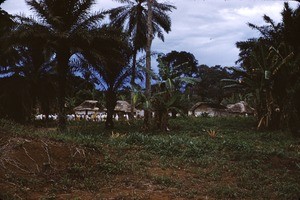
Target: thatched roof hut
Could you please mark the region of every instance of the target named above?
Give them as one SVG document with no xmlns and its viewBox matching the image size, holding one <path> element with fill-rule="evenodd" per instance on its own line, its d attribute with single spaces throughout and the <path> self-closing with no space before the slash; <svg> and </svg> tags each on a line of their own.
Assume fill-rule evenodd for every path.
<svg viewBox="0 0 300 200">
<path fill-rule="evenodd" d="M 211 116 L 225 116 L 227 112 L 226 111 L 226 107 L 222 105 L 209 102 L 197 102 L 189 111 L 189 115 L 193 115 L 197 117 L 200 116 L 206 115 Z"/>
<path fill-rule="evenodd" d="M 130 113 L 131 111 L 131 103 L 130 105 L 127 101 L 119 100 L 118 100 L 114 110 L 116 111 L 114 112 L 119 112 Z M 134 109 L 134 113 L 136 110 L 137 109 Z"/>
<path fill-rule="evenodd" d="M 90 114 L 94 114 L 99 111 L 99 108 L 97 107 L 96 106 L 98 102 L 99 101 L 93 100 L 86 100 L 78 106 L 74 108 L 75 114 L 84 114 L 88 115 Z"/>
<path fill-rule="evenodd" d="M 254 114 L 254 111 L 256 111 L 245 102 L 244 101 L 240 101 L 240 102 L 233 104 L 228 104 L 227 106 L 228 112 L 236 114 Z"/>
</svg>

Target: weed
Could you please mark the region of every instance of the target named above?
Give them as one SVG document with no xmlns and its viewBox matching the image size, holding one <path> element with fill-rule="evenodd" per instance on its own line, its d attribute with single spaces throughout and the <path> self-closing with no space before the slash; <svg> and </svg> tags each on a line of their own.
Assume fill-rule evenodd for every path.
<svg viewBox="0 0 300 200">
<path fill-rule="evenodd" d="M 117 122 L 114 134 L 104 129 L 104 123 L 83 122 L 70 122 L 68 131 L 62 134 L 57 131 L 20 125 L 6 120 L 0 120 L 0 126 L 4 133 L 16 136 L 28 136 L 34 138 L 48 138 L 75 145 L 88 147 L 87 152 L 92 149 L 97 150 L 88 155 L 92 155 L 96 152 L 105 155 L 104 159 L 87 155 L 84 162 L 74 159 L 67 169 L 62 172 L 51 171 L 57 176 L 55 183 L 50 183 L 53 189 L 44 199 L 51 199 L 63 189 L 65 191 L 74 188 L 99 193 L 104 188 L 122 187 L 121 183 L 125 183 L 121 178 L 130 177 L 131 183 L 135 182 L 142 182 L 145 188 L 152 183 L 159 187 L 176 188 L 185 189 L 177 194 L 184 198 L 196 199 L 208 197 L 220 199 L 297 199 L 300 195 L 300 183 L 300 162 L 299 157 L 300 143 L 299 139 L 295 138 L 284 132 L 258 132 L 253 129 L 255 120 L 251 118 L 179 118 L 170 120 L 170 127 L 173 132 L 163 134 L 154 130 L 146 134 L 138 131 L 142 121 L 135 122 L 130 125 L 122 122 Z M 32 177 L 12 175 L 8 177 L 7 173 L 4 179 L 19 188 L 33 188 L 41 183 L 45 184 L 49 182 L 41 177 Z M 179 171 L 184 173 L 178 173 L 175 180 L 171 175 L 149 175 L 154 168 Z M 0 199 L 18 199 L 16 197 L 1 191 Z M 0 152 L 0 161 L 6 154 Z M 6 142 L 1 141 L 0 147 L 4 147 Z"/>
<path fill-rule="evenodd" d="M 217 198 L 232 199 L 239 199 L 243 197 L 241 196 L 238 188 L 227 185 L 218 185 L 211 188 L 209 192 L 210 192 L 216 196 Z"/>
<path fill-rule="evenodd" d="M 216 138 L 217 134 L 216 130 L 213 130 L 211 129 L 207 131 L 208 135 L 212 138 Z"/>
<path fill-rule="evenodd" d="M 57 196 L 54 194 L 47 194 L 47 195 L 41 198 L 41 200 L 53 200 L 57 199 Z"/>
<path fill-rule="evenodd" d="M 12 200 L 23 199 L 20 197 L 16 197 L 16 196 L 6 192 L 2 192 L 1 190 L 0 195 L 0 199 L 3 200 Z"/>
<path fill-rule="evenodd" d="M 173 179 L 168 176 L 164 176 L 164 175 L 162 176 L 152 176 L 151 178 L 154 183 L 154 184 L 158 184 L 166 187 L 178 187 L 176 188 L 180 187 L 180 182 L 177 181 Z"/>
<path fill-rule="evenodd" d="M 129 167 L 128 167 L 126 162 L 122 160 L 114 160 L 109 157 L 105 157 L 104 161 L 100 162 L 99 161 L 96 167 L 96 170 L 107 175 L 113 175 L 120 174 L 124 173 L 129 170 Z"/>
<path fill-rule="evenodd" d="M 195 199 L 199 193 L 199 191 L 194 189 L 190 189 L 192 190 L 188 190 L 181 193 L 184 193 L 180 195 L 188 199 Z"/>
<path fill-rule="evenodd" d="M 79 163 L 74 163 L 69 169 L 69 173 L 76 174 L 80 174 L 84 173 L 85 169 L 84 170 L 84 166 Z"/>
<path fill-rule="evenodd" d="M 153 158 L 152 154 L 149 153 L 145 151 L 143 151 L 139 153 L 139 158 L 146 161 L 151 161 Z"/>
<path fill-rule="evenodd" d="M 98 185 L 96 180 L 94 180 L 96 179 L 92 177 L 88 177 L 84 179 L 83 182 L 84 188 L 89 189 L 87 190 L 92 190 L 94 191 L 98 189 Z"/>
<path fill-rule="evenodd" d="M 71 177 L 67 174 L 65 174 L 60 180 L 60 184 L 61 184 L 64 190 L 66 190 L 71 187 L 72 187 L 73 183 L 73 181 Z"/>
</svg>

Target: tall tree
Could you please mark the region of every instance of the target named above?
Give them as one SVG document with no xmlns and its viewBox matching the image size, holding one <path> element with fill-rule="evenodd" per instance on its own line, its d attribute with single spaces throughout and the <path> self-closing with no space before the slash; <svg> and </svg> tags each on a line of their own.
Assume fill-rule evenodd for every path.
<svg viewBox="0 0 300 200">
<path fill-rule="evenodd" d="M 284 25 L 283 30 L 283 35 L 284 39 L 287 43 L 293 47 L 295 54 L 295 56 L 299 56 L 300 52 L 300 37 L 299 39 L 300 31 L 300 4 L 298 4 L 298 7 L 294 10 L 290 7 L 288 3 L 284 3 L 284 8 L 282 12 L 282 20 Z"/>
<path fill-rule="evenodd" d="M 189 88 L 193 85 L 189 83 L 181 80 L 179 77 L 183 79 L 188 78 L 195 77 L 196 75 L 198 62 L 195 58 L 193 54 L 183 51 L 180 52 L 176 51 L 171 51 L 170 53 L 164 54 L 159 55 L 157 60 L 159 64 L 158 63 L 159 76 L 163 82 L 169 79 L 173 81 L 172 85 L 173 85 L 175 91 L 180 93 L 181 92 L 186 92 L 187 96 L 188 99 L 189 97 L 187 93 L 188 89 Z M 176 109 L 171 109 L 172 113 L 172 117 L 175 118 L 177 113 Z M 186 103 L 180 105 L 185 105 L 185 107 L 189 107 L 188 102 L 190 102 L 191 101 L 186 101 Z"/>
<path fill-rule="evenodd" d="M 146 55 L 146 72 L 145 95 L 147 100 L 149 100 L 151 96 L 151 73 L 150 75 L 151 69 L 151 49 L 153 37 L 153 28 L 152 24 L 153 12 L 153 1 L 155 0 L 147 0 L 148 11 L 147 22 L 147 36 Z M 146 108 L 144 112 L 144 127 L 146 130 L 149 129 L 149 125 L 151 116 L 151 112 L 149 108 Z"/>
<path fill-rule="evenodd" d="M 201 82 L 198 83 L 191 87 L 191 97 L 194 93 L 198 95 L 202 101 L 207 101 L 219 104 L 224 98 L 228 97 L 228 93 L 227 93 L 222 89 L 222 85 L 221 80 L 224 79 L 229 79 L 233 77 L 233 74 L 231 74 L 227 71 L 225 67 L 222 67 L 218 65 L 209 67 L 205 65 L 200 65 L 199 67 L 198 65 L 198 70 L 195 76 L 201 79 Z"/>
<path fill-rule="evenodd" d="M 45 115 L 49 114 L 49 102 L 54 99 L 55 94 L 55 79 L 53 73 L 53 69 L 51 66 L 51 57 L 54 55 L 46 52 L 44 44 L 36 38 L 35 40 L 30 40 L 32 39 L 27 37 L 23 37 L 19 33 L 23 31 L 22 26 L 18 25 L 9 33 L 7 33 L 8 37 L 4 45 L 11 50 L 6 51 L 4 55 L 8 57 L 12 55 L 13 59 L 9 59 L 6 67 L 0 73 L 6 75 L 16 77 L 22 77 L 23 82 L 28 86 L 23 88 L 23 93 L 27 92 L 29 94 L 30 100 L 24 101 L 24 106 L 31 112 L 26 112 L 30 116 L 26 116 L 28 121 L 35 113 L 34 107 L 35 109 L 39 103 L 42 107 L 43 110 Z M 30 102 L 30 104 L 25 105 L 25 102 Z"/>
<path fill-rule="evenodd" d="M 92 72 L 92 75 L 95 79 L 96 83 L 100 85 L 105 92 L 105 101 L 107 112 L 107 118 L 105 124 L 106 129 L 110 129 L 114 127 L 113 117 L 114 111 L 117 101 L 117 97 L 118 91 L 122 89 L 128 82 L 131 74 L 131 67 L 129 67 L 129 63 L 130 55 L 132 50 L 127 35 L 122 33 L 122 31 L 113 27 L 102 27 L 106 33 L 108 33 L 104 41 L 102 38 L 95 38 L 93 43 L 91 46 L 93 50 L 89 51 L 82 52 L 81 61 L 87 63 L 86 68 L 82 68 L 81 70 Z M 99 43 L 105 44 L 107 45 L 98 45 Z"/>
<path fill-rule="evenodd" d="M 238 62 L 241 63 L 243 78 L 240 83 L 248 87 L 256 98 L 258 115 L 259 119 L 258 128 L 268 128 L 275 129 L 288 127 L 295 132 L 297 122 L 299 119 L 299 109 L 297 112 L 297 106 L 296 99 L 299 99 L 299 85 L 300 81 L 299 76 L 300 70 L 299 65 L 300 59 L 298 51 L 299 47 L 299 42 L 298 37 L 299 27 L 294 25 L 299 24 L 299 12 L 300 6 L 294 10 L 289 7 L 288 3 L 286 3 L 282 13 L 283 19 L 282 23 L 275 24 L 271 18 L 265 15 L 264 19 L 267 25 L 259 26 L 249 24 L 251 28 L 258 30 L 261 34 L 260 38 L 237 43 L 237 46 L 240 50 L 240 58 Z"/>
<path fill-rule="evenodd" d="M 11 117 L 19 121 L 31 120 L 35 112 L 34 107 L 35 109 L 39 103 L 47 115 L 49 102 L 54 99 L 55 94 L 54 89 L 54 81 L 53 70 L 51 66 L 51 58 L 53 54 L 46 52 L 43 40 L 39 40 L 37 37 L 33 41 L 31 36 L 22 34 L 28 27 L 22 25 L 15 22 L 10 31 L 7 31 L 4 37 L 5 41 L 3 41 L 2 46 L 4 48 L 3 57 L 8 58 L 3 60 L 6 66 L 2 67 L 0 74 L 7 77 L 7 84 L 11 84 L 13 88 L 20 83 L 25 85 L 19 95 L 23 94 L 22 99 L 22 106 L 19 107 L 20 111 L 23 115 L 18 116 L 19 112 L 13 113 L 13 109 L 11 109 Z M 8 94 L 7 98 L 14 98 L 12 93 L 8 91 L 4 97 Z M 13 117 L 17 115 L 17 118 Z"/>
<path fill-rule="evenodd" d="M 1 26 L 0 30 L 3 31 L 7 24 L 8 23 L 11 21 L 10 18 L 9 14 L 1 8 L 1 4 L 5 2 L 5 0 L 0 0 L 0 26 L 1 24 L 0 28 Z"/>
<path fill-rule="evenodd" d="M 114 127 L 113 116 L 115 107 L 117 103 L 117 98 L 118 90 L 122 89 L 125 83 L 129 80 L 131 72 L 131 68 L 130 68 L 125 65 L 116 65 L 116 63 L 109 63 L 108 65 L 98 68 L 98 71 L 101 78 L 101 84 L 104 88 L 105 92 L 105 101 L 107 112 L 107 118 L 105 124 L 106 129 L 110 129 Z"/>
<path fill-rule="evenodd" d="M 158 59 L 159 65 L 159 72 L 158 76 L 154 76 L 156 83 L 152 88 L 152 94 L 150 98 L 150 105 L 151 109 L 155 112 L 155 120 L 157 127 L 163 131 L 169 130 L 168 126 L 169 112 L 172 112 L 174 118 L 176 115 L 173 114 L 179 113 L 183 114 L 182 110 L 184 109 L 184 101 L 186 101 L 182 92 L 178 89 L 178 85 L 188 84 L 192 85 L 201 80 L 192 77 L 184 76 L 180 73 L 176 74 L 169 70 L 169 66 L 164 64 L 161 59 Z"/>
<path fill-rule="evenodd" d="M 0 7 L 0 63 L 0 67 L 6 66 L 8 64 L 7 61 L 8 60 L 5 55 L 4 55 L 7 50 L 7 49 L 4 44 L 6 40 L 7 34 L 12 26 L 13 24 L 13 22 L 10 15 Z M 1 7 L 1 4 L 6 0 L 0 0 L 0 5 Z"/>
<path fill-rule="evenodd" d="M 62 132 L 66 127 L 65 107 L 66 85 L 67 76 L 70 71 L 70 66 L 69 64 L 71 56 L 78 52 L 88 49 L 92 41 L 93 37 L 95 37 L 93 30 L 98 29 L 100 25 L 99 21 L 103 19 L 103 14 L 101 13 L 90 14 L 92 6 L 95 2 L 95 0 L 26 0 L 27 5 L 34 11 L 36 15 L 35 18 L 20 17 L 20 21 L 24 24 L 28 25 L 30 29 L 26 34 L 38 33 L 38 37 L 42 38 L 49 48 L 55 53 L 56 65 L 55 69 L 57 73 L 59 89 L 58 95 L 59 119 L 58 127 Z"/>
<path fill-rule="evenodd" d="M 172 76 L 177 77 L 179 76 L 184 77 L 184 76 L 191 77 L 195 76 L 197 69 L 198 62 L 194 56 L 194 55 L 188 52 L 183 51 L 177 52 L 179 51 L 171 51 L 171 52 L 164 55 L 160 55 L 159 58 L 162 62 L 165 67 L 162 67 L 158 66 L 159 68 L 159 73 L 162 75 L 161 69 L 165 69 L 165 68 L 170 71 L 170 78 L 172 78 Z"/>
<path fill-rule="evenodd" d="M 131 84 L 134 89 L 136 74 L 136 67 L 137 53 L 142 50 L 145 50 L 147 43 L 147 21 L 149 18 L 148 13 L 149 6 L 147 6 L 147 0 L 115 0 L 126 5 L 116 8 L 109 10 L 111 22 L 112 26 L 122 27 L 131 37 L 132 44 L 133 48 L 132 71 Z M 157 35 L 163 42 L 164 40 L 163 30 L 167 33 L 171 30 L 171 20 L 167 13 L 176 8 L 170 4 L 164 3 L 158 3 L 156 0 L 151 3 L 151 12 L 153 16 L 151 18 L 152 30 L 152 34 Z M 135 108 L 133 104 L 132 109 Z M 132 97 L 133 99 L 133 92 Z M 131 102 L 134 103 L 134 101 Z"/>
<path fill-rule="evenodd" d="M 115 0 L 115 1 L 126 4 L 126 5 L 115 8 L 108 11 L 110 15 L 111 23 L 114 26 L 118 27 L 122 27 L 131 37 L 132 44 L 133 48 L 133 62 L 132 67 L 133 71 L 131 83 L 134 84 L 136 68 L 136 57 L 139 50 L 144 50 L 147 42 L 147 17 L 148 13 L 147 8 L 147 0 Z M 159 3 L 155 1 L 153 5 L 154 9 L 153 10 L 153 33 L 157 35 L 163 42 L 164 40 L 163 30 L 167 33 L 171 31 L 171 22 L 170 17 L 166 14 L 173 9 L 175 9 L 175 7 L 169 4 L 163 3 Z"/>
</svg>

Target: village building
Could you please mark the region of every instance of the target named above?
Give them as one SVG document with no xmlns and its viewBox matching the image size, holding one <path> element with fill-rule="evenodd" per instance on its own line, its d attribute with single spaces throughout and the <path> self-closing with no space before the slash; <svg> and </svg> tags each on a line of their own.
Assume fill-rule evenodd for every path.
<svg viewBox="0 0 300 200">
<path fill-rule="evenodd" d="M 256 110 L 249 106 L 246 102 L 242 101 L 239 102 L 234 104 L 229 104 L 226 106 L 221 105 L 208 102 L 199 102 L 194 105 L 188 112 L 189 117 L 190 116 L 194 116 L 198 117 L 200 116 L 217 117 L 238 116 L 243 116 L 254 115 L 255 111 Z"/>
<path fill-rule="evenodd" d="M 128 120 L 130 115 L 131 115 L 131 104 L 130 104 L 126 101 L 122 100 L 118 100 L 114 110 L 115 112 L 115 118 L 117 115 L 120 119 L 124 119 Z M 136 113 L 136 109 L 134 109 L 134 114 Z"/>
<path fill-rule="evenodd" d="M 240 102 L 233 104 L 229 104 L 227 105 L 227 109 L 230 114 L 235 116 L 239 116 L 243 115 L 245 116 L 250 115 L 254 115 L 255 111 L 255 109 L 251 107 L 244 101 L 240 101 Z"/>
<path fill-rule="evenodd" d="M 227 116 L 227 107 L 226 107 L 222 105 L 208 102 L 198 102 L 188 111 L 188 115 L 191 116 L 197 116 L 195 117 L 203 116 L 216 117 Z"/>
<path fill-rule="evenodd" d="M 86 100 L 78 106 L 74 108 L 75 115 L 94 115 L 99 113 L 99 107 L 97 107 L 97 105 L 98 101 L 94 100 Z"/>
<path fill-rule="evenodd" d="M 105 120 L 106 116 L 107 109 L 105 108 L 101 111 L 97 106 L 98 101 L 94 100 L 86 100 L 78 106 L 74 108 L 75 115 L 80 118 L 92 117 L 94 116 L 100 119 L 96 121 L 101 121 Z M 127 101 L 119 100 L 118 100 L 115 107 L 114 112 L 114 118 L 117 120 L 121 120 L 123 119 L 128 120 L 131 115 L 131 103 L 130 105 Z M 138 118 L 140 118 L 144 116 L 144 111 L 142 110 L 134 109 L 134 116 Z"/>
</svg>

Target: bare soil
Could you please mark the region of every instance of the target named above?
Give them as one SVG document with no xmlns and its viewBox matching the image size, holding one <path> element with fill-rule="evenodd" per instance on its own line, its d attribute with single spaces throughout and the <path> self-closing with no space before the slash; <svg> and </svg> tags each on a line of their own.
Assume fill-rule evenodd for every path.
<svg viewBox="0 0 300 200">
<path fill-rule="evenodd" d="M 0 199 L 80 199 L 84 200 L 101 199 L 154 199 L 162 200 L 177 199 L 219 199 L 213 195 L 209 195 L 216 185 L 228 188 L 239 188 L 237 178 L 234 171 L 224 168 L 221 175 L 219 174 L 213 179 L 214 171 L 218 166 L 212 163 L 205 167 L 200 168 L 196 164 L 195 166 L 182 163 L 178 164 L 172 164 L 166 162 L 164 166 L 160 157 L 152 155 L 143 159 L 139 159 L 138 154 L 141 150 L 140 147 L 133 147 L 122 152 L 108 147 L 96 148 L 83 146 L 45 138 L 16 137 L 6 132 L 0 130 Z M 276 156 L 265 162 L 270 162 L 273 167 L 278 169 L 284 166 L 290 166 L 290 172 L 297 170 L 293 160 L 284 160 Z"/>
<path fill-rule="evenodd" d="M 0 198 L 7 199 L 82 199 L 86 200 L 91 199 L 158 199 L 162 200 L 173 199 L 186 199 L 176 195 L 181 189 L 174 183 L 168 179 L 169 183 L 163 183 L 164 180 L 156 180 L 152 177 L 171 177 L 178 182 L 186 184 L 190 187 L 195 187 L 191 181 L 192 173 L 181 169 L 162 169 L 155 159 L 147 163 L 145 171 L 137 173 L 126 169 L 125 170 L 108 173 L 104 170 L 95 170 L 99 167 L 99 163 L 104 162 L 104 156 L 100 149 L 85 147 L 44 138 L 40 139 L 24 137 L 9 137 L 7 133 L 1 132 L 0 147 Z M 136 153 L 136 150 L 127 150 L 126 154 Z M 197 189 L 201 189 L 202 185 L 197 185 Z"/>
</svg>

